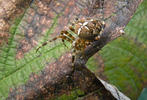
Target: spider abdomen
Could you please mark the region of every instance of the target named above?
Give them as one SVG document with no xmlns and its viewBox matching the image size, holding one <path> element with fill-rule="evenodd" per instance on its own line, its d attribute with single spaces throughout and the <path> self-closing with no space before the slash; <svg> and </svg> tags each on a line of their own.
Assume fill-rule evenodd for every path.
<svg viewBox="0 0 147 100">
<path fill-rule="evenodd" d="M 75 31 L 78 35 L 79 38 L 87 40 L 92 40 L 96 38 L 94 37 L 100 36 L 102 31 L 105 26 L 105 23 L 103 21 L 91 19 L 89 20 L 85 20 L 85 22 L 80 22 L 80 21 L 76 23 L 75 24 Z"/>
</svg>

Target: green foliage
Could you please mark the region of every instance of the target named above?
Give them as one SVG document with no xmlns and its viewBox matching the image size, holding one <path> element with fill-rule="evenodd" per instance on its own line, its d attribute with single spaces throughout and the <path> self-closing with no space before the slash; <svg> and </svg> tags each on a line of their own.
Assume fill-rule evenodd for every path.
<svg viewBox="0 0 147 100">
<path fill-rule="evenodd" d="M 126 35 L 113 41 L 107 45 L 100 51 L 100 55 L 101 55 L 104 61 L 105 68 L 104 69 L 104 76 L 106 76 L 110 83 L 114 85 L 125 94 L 129 97 L 133 99 L 137 99 L 142 90 L 144 86 L 147 81 L 147 56 L 147 20 L 146 22 L 147 14 L 147 1 L 145 0 L 144 1 L 141 5 L 140 5 L 135 14 L 125 29 Z M 90 63 L 92 62 L 87 62 Z"/>
<path fill-rule="evenodd" d="M 17 59 L 16 58 L 16 51 L 18 44 L 17 36 L 19 36 L 23 37 L 23 36 L 20 29 L 21 25 L 24 21 L 23 19 L 25 15 L 24 13 L 23 15 L 18 18 L 16 18 L 13 25 L 12 24 L 10 30 L 11 36 L 9 39 L 8 45 L 1 48 L 0 55 L 0 98 L 1 98 L 0 100 L 4 100 L 7 96 L 8 97 L 9 90 L 15 88 L 20 85 L 26 83 L 29 78 L 29 77 L 33 71 L 34 72 L 36 73 L 43 69 L 46 65 L 46 63 L 50 63 L 54 61 L 59 58 L 62 54 L 68 50 L 68 49 L 64 47 L 62 43 L 58 41 L 55 43 L 49 43 L 47 46 L 43 47 L 36 53 L 36 48 L 34 48 L 25 54 L 23 58 L 19 60 Z M 51 33 L 54 31 L 54 27 L 57 25 L 57 21 L 59 16 L 56 16 L 53 20 L 52 26 L 46 31 L 46 35 L 41 39 L 40 44 L 41 44 L 46 41 L 48 37 L 50 37 Z M 65 44 L 68 45 L 70 44 Z"/>
<path fill-rule="evenodd" d="M 96 68 L 97 64 L 97 62 L 94 57 L 91 57 L 88 61 L 88 63 L 86 64 L 89 69 L 93 72 L 96 72 L 94 71 L 98 68 Z"/>
<path fill-rule="evenodd" d="M 15 84 L 16 86 L 16 82 L 18 82 L 19 79 L 22 79 L 20 80 L 24 79 L 19 77 L 18 81 L 14 78 L 21 75 L 19 74 L 21 73 L 16 74 L 17 72 L 18 67 L 15 64 L 15 59 L 16 49 L 15 51 L 16 45 L 16 41 L 14 41 L 15 35 L 16 37 L 17 31 L 16 33 L 19 23 L 20 25 L 21 18 L 22 20 L 23 15 L 21 16 L 14 21 L 14 23 L 10 29 L 11 37 L 9 39 L 8 45 L 1 48 L 0 57 L 0 98 L 3 99 L 6 97 L 7 97 L 9 90 L 9 88 L 12 88 Z"/>
<path fill-rule="evenodd" d="M 74 91 L 73 91 L 69 94 L 71 95 L 67 95 L 65 94 L 60 97 L 56 98 L 56 100 L 76 100 L 77 99 L 79 95 L 83 95 L 84 93 L 80 90 L 76 90 Z"/>
<path fill-rule="evenodd" d="M 144 0 L 142 4 L 140 5 L 135 14 L 125 29 L 126 32 L 129 37 L 132 37 L 136 39 L 140 42 L 146 45 L 147 45 L 147 20 L 146 22 L 147 14 L 147 1 L 145 0 Z"/>
<path fill-rule="evenodd" d="M 105 62 L 104 74 L 105 74 L 109 81 L 111 83 L 117 87 L 124 93 L 130 97 L 135 99 L 140 93 L 140 90 L 141 92 L 143 86 L 143 82 L 145 82 L 147 78 L 145 72 L 147 69 L 147 61 L 146 63 L 147 58 L 147 54 L 146 50 L 143 46 L 139 46 L 136 44 L 135 44 L 133 40 L 130 40 L 124 37 L 123 37 L 116 40 L 104 47 L 102 51 L 100 52 Z"/>
</svg>

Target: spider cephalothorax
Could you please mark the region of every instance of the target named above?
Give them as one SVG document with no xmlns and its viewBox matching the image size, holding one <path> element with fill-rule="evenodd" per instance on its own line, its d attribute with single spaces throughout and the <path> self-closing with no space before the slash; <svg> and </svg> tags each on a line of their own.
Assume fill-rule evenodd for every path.
<svg viewBox="0 0 147 100">
<path fill-rule="evenodd" d="M 50 42 L 54 41 L 59 38 L 60 38 L 65 46 L 64 41 L 67 41 L 71 43 L 72 44 L 73 54 L 73 58 L 72 62 L 74 62 L 74 59 L 77 53 L 78 54 L 80 52 L 84 52 L 84 49 L 88 46 L 93 42 L 99 40 L 102 34 L 103 30 L 105 26 L 105 25 L 104 21 L 98 20 L 99 19 L 84 18 L 80 18 L 82 19 L 78 19 L 74 22 L 68 27 L 68 30 L 62 30 L 59 36 L 56 37 L 49 41 Z M 46 41 L 42 46 L 46 45 L 47 43 Z M 37 49 L 38 50 L 40 47 Z"/>
</svg>

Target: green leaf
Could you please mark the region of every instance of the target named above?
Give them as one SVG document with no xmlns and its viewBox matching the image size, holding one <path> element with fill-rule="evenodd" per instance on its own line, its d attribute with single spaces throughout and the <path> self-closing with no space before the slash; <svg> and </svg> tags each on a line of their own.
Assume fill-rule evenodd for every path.
<svg viewBox="0 0 147 100">
<path fill-rule="evenodd" d="M 147 20 L 146 22 L 147 14 L 147 1 L 145 0 L 143 0 L 145 1 L 141 4 L 131 20 L 125 29 L 126 34 L 122 37 L 115 40 L 105 46 L 100 52 L 101 57 L 103 58 L 104 66 L 103 73 L 101 73 L 109 82 L 110 83 L 114 85 L 121 91 L 126 95 L 132 99 L 137 99 L 143 88 L 144 86 L 145 88 L 145 84 L 147 81 L 147 36 Z M 93 69 L 94 67 L 98 69 L 97 70 L 95 70 L 95 73 L 99 75 L 98 70 L 101 70 L 102 65 L 101 67 L 99 64 L 99 68 L 95 65 L 89 64 L 94 62 L 95 60 L 94 58 L 91 62 L 90 60 L 87 65 L 91 65 L 87 68 Z"/>
<path fill-rule="evenodd" d="M 140 42 L 145 43 L 143 44 L 147 44 L 147 38 L 146 40 L 147 34 L 146 35 L 147 31 L 147 20 L 146 22 L 147 14 L 147 1 L 145 0 L 144 0 L 138 8 L 136 12 L 131 20 L 125 29 L 126 34 L 130 36 L 131 37 L 135 38 Z"/>
<path fill-rule="evenodd" d="M 43 47 L 36 53 L 36 48 L 30 48 L 32 49 L 24 53 L 23 58 L 19 59 L 16 57 L 19 49 L 18 47 L 20 46 L 20 41 L 25 38 L 26 38 L 24 33 L 23 33 L 22 29 L 29 28 L 29 24 L 26 22 L 26 18 L 28 18 L 28 14 L 30 10 L 34 7 L 35 10 L 35 6 L 33 3 L 32 6 L 30 8 L 26 9 L 25 13 L 20 16 L 21 17 L 16 18 L 13 24 L 11 25 L 10 32 L 11 35 L 9 39 L 8 45 L 6 45 L 1 48 L 0 49 L 0 96 L 1 100 L 3 100 L 7 97 L 10 90 L 16 88 L 22 84 L 25 84 L 29 78 L 29 77 L 33 72 L 36 73 L 43 69 L 46 65 L 54 61 L 59 58 L 62 54 L 68 50 L 60 41 L 53 42 L 48 44 L 47 46 Z M 49 39 L 51 39 L 51 32 L 52 34 L 57 24 L 58 19 L 60 15 L 61 14 L 57 14 L 52 20 L 52 24 L 46 28 L 45 35 L 39 39 L 41 40 L 39 44 L 41 45 L 41 44 Z M 69 45 L 67 42 L 66 45 Z M 24 30 L 26 31 L 28 29 Z"/>
<path fill-rule="evenodd" d="M 105 66 L 104 71 L 105 76 L 108 78 L 109 82 L 117 87 L 124 93 L 129 97 L 130 97 L 133 99 L 137 98 L 141 91 L 143 86 L 143 81 L 144 83 L 147 79 L 145 72 L 147 69 L 147 61 L 146 63 L 147 58 L 147 54 L 146 49 L 142 46 L 136 45 L 134 42 L 134 41 L 122 37 L 114 41 L 105 47 L 103 49 L 100 53 L 103 58 L 105 62 L 104 61 Z"/>
<path fill-rule="evenodd" d="M 78 99 L 79 94 L 80 95 L 84 95 L 84 91 L 83 93 L 82 91 L 77 89 L 77 90 L 72 91 L 70 94 L 71 95 L 67 95 L 65 94 L 55 99 L 58 100 L 74 100 Z"/>
</svg>

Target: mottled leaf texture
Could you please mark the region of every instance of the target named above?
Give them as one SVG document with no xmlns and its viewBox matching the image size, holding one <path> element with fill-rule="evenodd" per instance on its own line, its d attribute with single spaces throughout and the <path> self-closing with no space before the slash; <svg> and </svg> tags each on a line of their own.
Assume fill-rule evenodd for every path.
<svg viewBox="0 0 147 100">
<path fill-rule="evenodd" d="M 147 37 L 146 39 L 147 29 L 147 21 L 144 20 L 146 20 L 147 12 L 147 1 L 145 0 L 144 0 L 137 10 L 133 17 L 125 29 L 126 35 L 112 42 L 106 46 L 101 50 L 99 55 L 95 55 L 95 57 L 91 58 L 87 64 L 88 68 L 92 69 L 93 72 L 101 78 L 106 80 L 110 83 L 114 85 L 125 94 L 129 97 L 134 100 L 136 100 L 140 94 L 143 88 L 145 88 L 147 85 L 147 73 L 146 75 L 147 68 L 147 64 L 146 59 L 147 61 L 146 43 Z M 96 63 L 91 63 L 93 62 L 98 62 Z"/>
<path fill-rule="evenodd" d="M 94 100 L 100 99 L 101 100 L 114 100 L 117 98 L 112 95 L 110 91 L 106 89 L 100 80 L 90 71 L 89 71 L 85 65 L 88 59 L 92 56 L 103 47 L 110 41 L 122 35 L 121 30 L 123 30 L 131 18 L 139 4 L 143 1 L 141 0 L 0 0 L 0 100 L 6 100 L 4 99 L 13 100 L 38 100 L 60 99 L 60 96 L 67 94 L 67 95 L 74 94 L 73 99 L 77 99 L 80 97 L 88 95 L 93 92 L 96 99 L 92 99 Z M 103 35 L 99 41 L 93 43 L 93 45 L 85 50 L 82 54 L 77 55 L 77 58 L 75 62 L 75 67 L 71 67 L 71 61 L 70 44 L 67 42 L 68 48 L 64 47 L 64 46 L 60 40 L 55 41 L 48 44 L 47 46 L 43 47 L 36 53 L 36 49 L 44 42 L 51 39 L 59 34 L 61 30 L 66 29 L 69 24 L 74 21 L 76 17 L 80 18 L 87 17 L 94 18 L 98 18 L 106 21 L 106 27 Z M 125 42 L 120 46 L 125 47 L 123 44 L 130 43 L 132 47 L 141 50 L 133 45 L 129 40 L 125 40 Z M 104 54 L 104 58 L 107 53 L 110 54 L 110 49 L 105 49 Z M 130 49 L 130 46 L 126 46 L 126 48 Z M 114 79 L 109 78 L 110 81 Z M 84 98 L 83 100 L 89 100 L 85 98 Z M 111 82 L 114 84 L 116 82 Z M 108 56 L 111 58 L 111 55 Z M 136 84 L 135 82 L 132 84 Z"/>
</svg>

